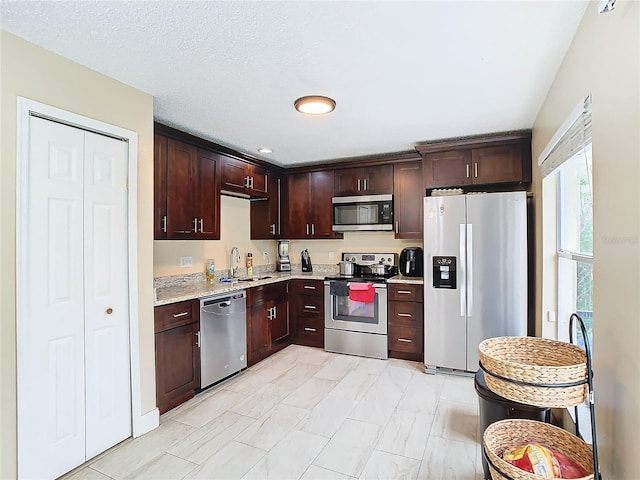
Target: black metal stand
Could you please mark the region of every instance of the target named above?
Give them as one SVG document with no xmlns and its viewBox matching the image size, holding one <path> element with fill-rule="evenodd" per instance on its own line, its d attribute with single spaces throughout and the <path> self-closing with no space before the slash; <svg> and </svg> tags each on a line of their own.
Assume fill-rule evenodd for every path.
<svg viewBox="0 0 640 480">
<path fill-rule="evenodd" d="M 585 326 L 581 317 L 575 313 L 570 315 L 569 326 L 569 342 L 573 344 L 573 326 L 574 320 L 577 320 L 582 333 L 585 345 L 587 372 L 587 379 L 588 391 L 587 398 L 589 403 L 590 411 L 592 439 L 593 460 L 594 468 L 594 479 L 601 480 L 601 476 L 599 468 L 596 431 L 595 410 L 593 384 L 593 375 L 591 353 Z M 576 435 L 581 438 L 580 431 L 578 406 L 575 406 L 575 413 Z"/>
</svg>

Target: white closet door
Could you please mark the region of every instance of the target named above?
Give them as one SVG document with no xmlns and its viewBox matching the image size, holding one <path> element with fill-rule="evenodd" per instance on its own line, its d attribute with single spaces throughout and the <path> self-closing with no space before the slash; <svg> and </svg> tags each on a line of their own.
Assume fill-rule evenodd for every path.
<svg viewBox="0 0 640 480">
<path fill-rule="evenodd" d="M 29 281 L 31 289 L 25 315 L 21 317 L 20 327 L 24 350 L 19 352 L 18 456 L 20 478 L 54 478 L 82 463 L 85 457 L 84 324 L 83 257 L 83 189 L 84 131 L 31 116 L 30 123 L 30 152 L 28 174 L 27 210 L 28 214 L 28 254 L 26 271 L 21 272 Z"/>
<path fill-rule="evenodd" d="M 129 332 L 126 173 L 128 169 L 127 143 L 32 116 L 30 120 L 27 199 L 19 207 L 27 218 L 27 243 L 26 268 L 21 264 L 20 275 L 30 279 L 31 291 L 19 318 L 18 379 L 18 471 L 20 478 L 56 478 L 131 435 L 131 410 Z"/>
<path fill-rule="evenodd" d="M 85 318 L 86 414 L 86 458 L 91 458 L 131 435 L 130 366 L 129 340 L 127 236 L 127 143 L 86 131 L 85 138 L 84 252 Z"/>
</svg>

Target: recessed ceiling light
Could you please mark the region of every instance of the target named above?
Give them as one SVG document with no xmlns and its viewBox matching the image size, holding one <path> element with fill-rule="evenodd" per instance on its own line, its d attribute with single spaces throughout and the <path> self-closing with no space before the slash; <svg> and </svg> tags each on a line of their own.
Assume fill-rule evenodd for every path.
<svg viewBox="0 0 640 480">
<path fill-rule="evenodd" d="M 273 150 L 270 148 L 266 148 L 265 147 L 258 149 L 259 154 L 260 153 L 267 154 L 273 153 Z"/>
<path fill-rule="evenodd" d="M 319 115 L 329 113 L 335 109 L 336 103 L 333 99 L 323 96 L 304 96 L 297 99 L 294 103 L 295 109 L 301 113 L 312 115 Z"/>
</svg>

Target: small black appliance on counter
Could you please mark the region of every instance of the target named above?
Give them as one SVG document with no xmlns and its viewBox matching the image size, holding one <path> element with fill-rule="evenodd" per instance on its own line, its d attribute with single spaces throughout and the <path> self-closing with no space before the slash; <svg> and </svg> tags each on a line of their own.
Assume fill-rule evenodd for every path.
<svg viewBox="0 0 640 480">
<path fill-rule="evenodd" d="M 411 277 L 423 277 L 423 250 L 419 247 L 411 247 L 409 248 L 404 248 L 400 255 L 399 265 L 400 273 L 403 275 Z"/>
<path fill-rule="evenodd" d="M 301 252 L 301 268 L 302 272 L 312 272 L 312 265 L 310 257 L 307 249 L 306 249 Z"/>
</svg>

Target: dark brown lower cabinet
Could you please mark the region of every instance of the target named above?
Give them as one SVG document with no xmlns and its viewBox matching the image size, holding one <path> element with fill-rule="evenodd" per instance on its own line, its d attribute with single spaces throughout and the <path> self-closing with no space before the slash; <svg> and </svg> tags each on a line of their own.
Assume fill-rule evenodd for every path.
<svg viewBox="0 0 640 480">
<path fill-rule="evenodd" d="M 200 349 L 198 345 L 199 319 L 199 300 L 192 300 L 163 306 L 156 307 L 154 311 L 155 331 L 156 397 L 157 406 L 161 414 L 181 404 L 194 396 L 196 391 L 200 386 Z"/>
<path fill-rule="evenodd" d="M 265 358 L 287 346 L 291 343 L 289 316 L 288 282 L 281 282 L 247 289 L 247 356 L 248 366 L 254 365 Z"/>
<path fill-rule="evenodd" d="M 423 301 L 423 284 L 399 284 L 389 283 L 388 288 L 388 341 L 389 357 L 417 361 L 424 361 L 424 324 Z"/>
<path fill-rule="evenodd" d="M 295 325 L 297 334 L 295 342 L 301 345 L 324 348 L 324 285 L 322 280 L 309 280 L 297 279 L 291 281 L 291 310 L 292 324 Z"/>
</svg>

